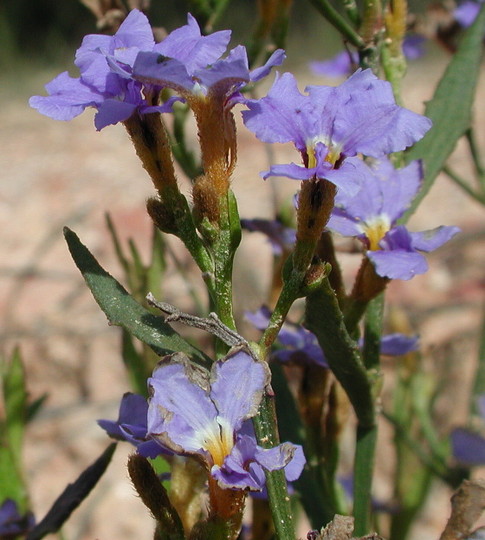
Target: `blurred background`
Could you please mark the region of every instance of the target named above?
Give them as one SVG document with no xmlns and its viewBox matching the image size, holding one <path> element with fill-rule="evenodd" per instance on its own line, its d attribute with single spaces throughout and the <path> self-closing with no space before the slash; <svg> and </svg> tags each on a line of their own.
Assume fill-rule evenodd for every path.
<svg viewBox="0 0 485 540">
<path fill-rule="evenodd" d="M 110 326 L 90 295 L 65 246 L 61 231 L 64 224 L 74 229 L 105 268 L 122 282 L 124 276 L 116 259 L 105 221 L 105 212 L 109 212 L 125 247 L 131 237 L 148 263 L 151 228 L 144 201 L 153 194 L 150 182 L 138 161 L 122 126 L 111 126 L 100 132 L 94 130 L 92 109 L 68 123 L 54 121 L 29 108 L 28 97 L 44 93 L 44 85 L 64 69 L 77 76 L 72 56 L 86 33 L 97 33 L 95 17 L 77 0 L 2 0 L 0 7 L 0 249 L 0 351 L 7 355 L 19 344 L 25 360 L 29 391 L 34 399 L 47 393 L 46 405 L 27 433 L 25 459 L 34 509 L 41 517 L 59 494 L 109 443 L 104 433 L 95 423 L 98 418 L 116 419 L 120 396 L 130 389 L 120 358 L 120 333 Z M 409 225 L 413 231 L 444 225 L 460 225 L 464 234 L 429 257 L 431 271 L 408 282 L 392 282 L 387 294 L 390 313 L 413 333 L 420 333 L 426 370 L 435 373 L 451 396 L 439 403 L 443 433 L 463 420 L 477 352 L 485 267 L 485 230 L 483 209 L 446 178 L 441 176 Z M 150 534 L 152 523 L 130 485 L 124 468 L 130 448 L 121 444 L 104 479 L 66 527 L 66 540 L 143 538 Z M 269 150 L 241 126 L 239 132 L 239 158 L 233 184 L 242 217 L 274 217 L 275 200 L 289 205 L 298 185 L 292 180 L 261 181 L 258 173 L 272 163 L 298 159 L 292 146 L 280 145 Z M 286 62 L 281 69 L 296 72 L 302 90 L 307 83 L 336 84 L 340 82 L 312 75 L 307 62 L 327 59 L 343 48 L 336 32 L 316 13 L 310 2 L 296 0 L 292 9 Z M 271 253 L 267 241 L 256 233 L 245 236 L 236 264 L 236 304 L 244 334 L 253 336 L 243 320 L 244 309 L 256 309 L 266 300 L 271 268 Z M 403 91 L 404 105 L 421 114 L 449 60 L 449 54 L 430 41 L 423 57 L 410 63 Z M 193 309 L 191 286 L 202 296 L 202 285 L 195 267 L 174 238 L 166 240 L 168 265 L 162 285 L 163 299 L 189 311 Z M 253 29 L 256 0 L 235 0 L 219 22 L 216 29 L 232 28 L 234 44 L 247 41 Z M 429 507 L 419 522 L 415 540 L 435 539 L 447 517 L 450 492 L 437 483 Z M 187 2 L 153 0 L 148 16 L 154 26 L 163 26 L 169 31 L 186 22 Z M 466 177 L 472 173 L 464 145 L 460 144 L 449 162 Z M 475 123 L 481 150 L 485 150 L 485 108 L 475 106 Z M 394 462 L 382 459 L 376 489 L 385 497 L 389 495 L 385 479 Z M 343 254 L 344 271 L 349 284 L 359 262 L 353 255 Z M 409 9 L 424 12 L 429 2 L 413 1 Z M 484 103 L 485 85 L 482 74 L 476 103 Z M 273 81 L 273 74 L 261 86 L 261 93 Z M 196 146 L 196 134 L 191 132 L 191 140 Z"/>
</svg>

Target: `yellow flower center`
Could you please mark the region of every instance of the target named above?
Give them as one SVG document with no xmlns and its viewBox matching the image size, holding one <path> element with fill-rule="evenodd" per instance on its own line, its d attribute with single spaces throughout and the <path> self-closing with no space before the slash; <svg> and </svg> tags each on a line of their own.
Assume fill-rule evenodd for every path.
<svg viewBox="0 0 485 540">
<path fill-rule="evenodd" d="M 341 150 L 340 146 L 333 143 L 329 140 L 315 139 L 307 142 L 308 168 L 314 168 L 317 164 L 317 160 L 315 151 L 316 143 L 321 142 L 327 146 L 328 150 L 325 160 L 334 166 L 337 161 L 341 155 Z"/>
<path fill-rule="evenodd" d="M 380 249 L 379 244 L 380 241 L 390 229 L 390 221 L 387 216 L 383 215 L 376 217 L 361 224 L 361 228 L 363 233 L 365 234 L 369 241 L 369 250 L 375 251 Z"/>
<path fill-rule="evenodd" d="M 205 433 L 204 440 L 204 447 L 210 454 L 215 465 L 222 466 L 226 457 L 230 454 L 234 445 L 234 437 L 232 428 L 225 419 L 219 417 L 214 422 L 210 429 Z"/>
</svg>

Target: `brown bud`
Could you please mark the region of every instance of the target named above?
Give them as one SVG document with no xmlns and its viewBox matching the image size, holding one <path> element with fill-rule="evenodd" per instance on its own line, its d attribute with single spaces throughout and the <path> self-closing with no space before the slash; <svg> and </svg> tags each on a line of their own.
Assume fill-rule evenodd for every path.
<svg viewBox="0 0 485 540">
<path fill-rule="evenodd" d="M 166 204 L 158 198 L 149 198 L 146 204 L 147 212 L 159 230 L 169 234 L 177 234 L 178 230 L 172 206 Z"/>
</svg>

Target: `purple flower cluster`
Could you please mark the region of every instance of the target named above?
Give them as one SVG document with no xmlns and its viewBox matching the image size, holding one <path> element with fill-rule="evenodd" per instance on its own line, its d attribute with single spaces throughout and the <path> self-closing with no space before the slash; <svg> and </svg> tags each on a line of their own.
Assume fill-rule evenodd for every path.
<svg viewBox="0 0 485 540">
<path fill-rule="evenodd" d="M 184 354 L 177 354 L 167 357 L 160 362 L 148 382 L 151 396 L 148 404 L 141 396 L 125 394 L 120 409 L 120 416 L 117 422 L 100 420 L 99 424 L 113 437 L 127 440 L 136 446 L 141 454 L 147 457 L 154 457 L 161 453 L 194 456 L 201 462 L 224 489 L 261 490 L 265 485 L 265 470 L 285 469 L 288 481 L 297 480 L 306 461 L 301 447 L 286 442 L 270 449 L 264 449 L 257 445 L 254 433 L 247 421 L 256 414 L 265 388 L 269 381 L 269 371 L 266 364 L 256 360 L 242 348 L 231 353 L 224 359 L 214 363 L 211 373 L 195 368 Z"/>
<path fill-rule="evenodd" d="M 420 162 L 413 162 L 401 169 L 395 169 L 387 158 L 376 161 L 373 166 L 363 165 L 364 181 L 359 192 L 351 197 L 342 191 L 337 194 L 335 207 L 328 223 L 328 228 L 345 236 L 357 237 L 365 244 L 367 256 L 374 265 L 378 275 L 392 279 L 410 280 L 414 275 L 426 272 L 428 266 L 425 258 L 419 251 L 429 252 L 441 246 L 459 231 L 458 227 L 443 226 L 430 230 L 419 232 L 409 232 L 405 226 L 397 224 L 399 218 L 404 214 L 420 187 L 422 174 Z"/>
<path fill-rule="evenodd" d="M 29 104 L 43 114 L 58 120 L 70 120 L 82 113 L 87 106 L 96 108 L 95 126 L 99 130 L 109 125 L 125 121 L 135 113 L 170 112 L 174 100 L 179 98 L 173 98 L 161 105 L 157 104 L 162 87 L 173 88 L 186 98 L 188 94 L 206 95 L 211 91 L 222 94 L 233 103 L 238 100 L 237 90 L 248 82 L 258 80 L 266 75 L 273 65 L 279 65 L 284 60 L 284 51 L 277 50 L 264 66 L 249 73 L 246 51 L 242 46 L 234 48 L 225 59 L 220 59 L 230 40 L 231 31 L 221 31 L 203 37 L 196 21 L 189 13 L 188 24 L 173 31 L 161 43 L 155 44 L 151 27 L 145 15 L 137 10 L 132 10 L 113 37 L 95 34 L 86 36 L 76 54 L 75 63 L 80 72 L 80 78 L 73 78 L 65 71 L 45 86 L 49 96 L 33 96 Z"/>
</svg>

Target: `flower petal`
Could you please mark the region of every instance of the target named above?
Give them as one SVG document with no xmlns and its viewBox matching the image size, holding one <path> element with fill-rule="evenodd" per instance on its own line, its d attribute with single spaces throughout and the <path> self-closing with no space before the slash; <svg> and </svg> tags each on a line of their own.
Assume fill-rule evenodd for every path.
<svg viewBox="0 0 485 540">
<path fill-rule="evenodd" d="M 267 470 L 271 471 L 281 469 L 290 465 L 288 480 L 293 481 L 299 477 L 306 462 L 301 446 L 286 442 L 270 449 L 264 449 L 258 446 L 255 455 L 258 463 Z M 289 462 L 293 462 L 291 466 Z"/>
<path fill-rule="evenodd" d="M 408 280 L 418 274 L 426 273 L 428 265 L 424 256 L 417 252 L 412 252 L 404 250 L 381 251 L 367 251 L 367 256 L 374 264 L 377 274 L 383 277 L 387 277 L 391 279 L 397 279 Z"/>
<path fill-rule="evenodd" d="M 161 442 L 178 453 L 193 453 L 201 452 L 205 447 L 206 437 L 211 436 L 216 428 L 216 422 L 217 410 L 207 393 L 201 386 L 207 383 L 207 375 L 201 369 L 194 366 L 184 354 L 178 353 L 164 358 L 155 369 L 153 375 L 148 381 L 151 394 L 148 413 L 148 434 Z"/>
<path fill-rule="evenodd" d="M 471 466 L 485 464 L 485 438 L 482 436 L 464 428 L 455 428 L 450 435 L 453 455 L 460 463 Z"/>
<path fill-rule="evenodd" d="M 213 366 L 211 377 L 211 398 L 217 408 L 219 416 L 227 421 L 236 432 L 240 428 L 243 421 L 254 416 L 257 412 L 264 390 L 270 379 L 270 373 L 266 363 L 257 360 L 242 348 L 231 353 L 222 360 L 217 362 Z"/>
<path fill-rule="evenodd" d="M 417 336 L 410 337 L 399 333 L 387 334 L 381 338 L 381 347 L 380 351 L 382 355 L 396 356 L 403 355 L 416 350 L 419 348 L 419 337 Z"/>
<path fill-rule="evenodd" d="M 454 236 L 462 230 L 458 227 L 454 226 L 441 226 L 434 229 L 420 232 L 414 232 L 410 233 L 412 240 L 412 244 L 413 248 L 428 252 L 432 251 L 440 247 Z"/>
</svg>

